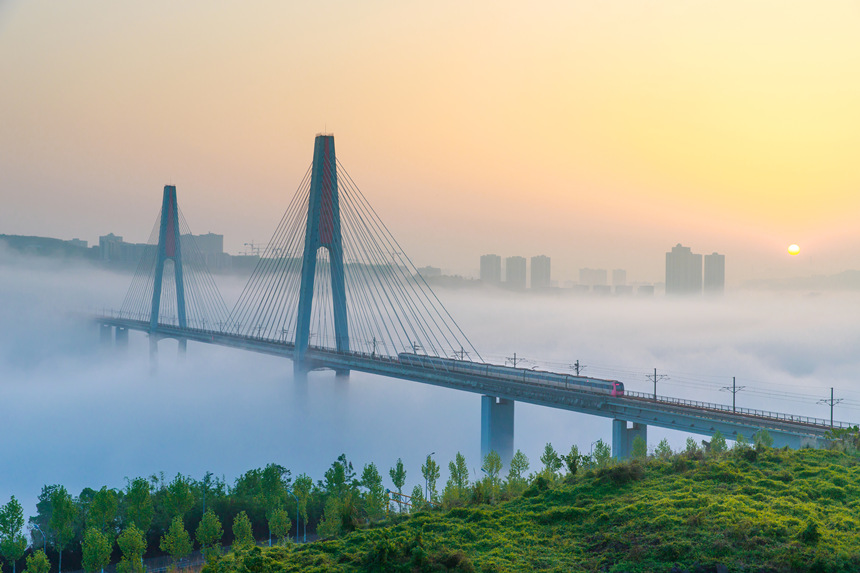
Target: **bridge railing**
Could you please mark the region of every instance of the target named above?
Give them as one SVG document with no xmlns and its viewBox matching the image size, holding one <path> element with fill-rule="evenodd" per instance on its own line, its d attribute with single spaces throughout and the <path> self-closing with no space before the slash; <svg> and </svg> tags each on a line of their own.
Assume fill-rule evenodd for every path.
<svg viewBox="0 0 860 573">
<path fill-rule="evenodd" d="M 851 428 L 855 425 L 847 422 L 835 421 L 831 424 L 830 420 L 826 419 L 747 408 L 735 408 L 726 405 L 692 400 L 660 396 L 655 399 L 653 393 L 647 393 L 625 390 L 625 396 L 645 399 L 650 401 L 665 404 L 686 406 L 729 413 L 739 414 L 772 420 L 803 424 L 821 427 L 846 428 Z"/>
</svg>

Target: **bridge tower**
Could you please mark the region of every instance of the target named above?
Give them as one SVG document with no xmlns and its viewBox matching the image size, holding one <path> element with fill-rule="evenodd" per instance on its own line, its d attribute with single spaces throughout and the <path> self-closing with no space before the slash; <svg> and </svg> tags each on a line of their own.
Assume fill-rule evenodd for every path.
<svg viewBox="0 0 860 573">
<path fill-rule="evenodd" d="M 178 211 L 176 189 L 174 185 L 165 185 L 163 195 L 163 200 L 160 221 L 159 238 L 157 247 L 150 320 L 150 351 L 153 356 L 157 351 L 157 331 L 162 289 L 162 284 L 165 262 L 169 259 L 173 261 L 177 301 L 177 315 L 180 328 L 187 328 L 185 299 Z M 180 354 L 185 352 L 187 341 L 179 338 L 179 344 Z"/>
<path fill-rule="evenodd" d="M 349 352 L 349 342 L 339 200 L 334 135 L 316 135 L 315 141 L 301 277 L 295 342 L 294 369 L 296 373 L 303 374 L 313 367 L 305 361 L 309 343 L 313 294 L 318 250 L 323 247 L 328 251 L 330 268 L 333 313 L 337 352 Z M 348 370 L 336 372 L 344 376 L 348 375 Z"/>
</svg>

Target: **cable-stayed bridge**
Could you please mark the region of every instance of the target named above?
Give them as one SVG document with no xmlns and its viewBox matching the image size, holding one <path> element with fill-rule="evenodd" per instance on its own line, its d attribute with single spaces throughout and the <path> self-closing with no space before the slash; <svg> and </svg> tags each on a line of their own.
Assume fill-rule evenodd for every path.
<svg viewBox="0 0 860 573">
<path fill-rule="evenodd" d="M 96 317 L 106 342 L 115 334 L 118 345 L 127 343 L 129 329 L 148 333 L 153 360 L 161 338 L 175 338 L 184 352 L 188 340 L 243 349 L 292 359 L 297 378 L 314 369 L 330 369 L 342 377 L 354 370 L 482 394 L 482 456 L 495 449 L 507 464 L 513 453 L 514 403 L 524 402 L 612 418 L 614 456 L 628 457 L 635 437 L 647 438 L 648 425 L 707 435 L 720 431 L 726 438 L 750 437 L 761 429 L 767 429 L 778 446 L 820 445 L 831 426 L 849 426 L 822 419 L 626 392 L 618 381 L 488 364 L 446 310 L 337 159 L 332 135 L 316 136 L 313 161 L 234 307 L 228 310 L 179 210 L 175 186 L 165 186 L 161 210 L 150 238 L 150 247 L 142 258 L 120 310 Z"/>
</svg>

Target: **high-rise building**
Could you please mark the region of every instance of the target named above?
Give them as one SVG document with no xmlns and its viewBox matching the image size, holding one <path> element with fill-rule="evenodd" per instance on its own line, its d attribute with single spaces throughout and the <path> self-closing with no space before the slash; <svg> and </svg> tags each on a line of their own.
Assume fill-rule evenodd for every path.
<svg viewBox="0 0 860 573">
<path fill-rule="evenodd" d="M 579 283 L 582 285 L 594 286 L 595 285 L 607 285 L 607 271 L 604 269 L 599 269 L 583 268 L 579 270 Z"/>
<path fill-rule="evenodd" d="M 612 272 L 612 285 L 616 287 L 626 285 L 626 270 L 622 269 L 614 269 Z"/>
<path fill-rule="evenodd" d="M 704 256 L 704 292 L 711 294 L 722 294 L 725 289 L 725 256 L 714 252 L 713 254 Z"/>
<path fill-rule="evenodd" d="M 551 258 L 540 254 L 540 256 L 531 257 L 531 289 L 549 288 L 551 285 Z"/>
<path fill-rule="evenodd" d="M 426 279 L 438 278 L 442 276 L 442 272 L 441 268 L 427 265 L 427 266 L 416 269 L 421 276 Z"/>
<path fill-rule="evenodd" d="M 497 284 L 501 282 L 501 257 L 494 254 L 487 254 L 480 257 L 480 279 L 485 283 Z"/>
<path fill-rule="evenodd" d="M 524 257 L 518 256 L 513 256 L 505 258 L 505 282 L 508 287 L 518 289 L 525 289 L 527 278 L 527 261 Z"/>
<path fill-rule="evenodd" d="M 666 253 L 666 280 L 665 291 L 667 295 L 702 294 L 702 255 L 692 253 L 690 247 L 683 247 L 679 242 L 671 251 Z"/>
</svg>

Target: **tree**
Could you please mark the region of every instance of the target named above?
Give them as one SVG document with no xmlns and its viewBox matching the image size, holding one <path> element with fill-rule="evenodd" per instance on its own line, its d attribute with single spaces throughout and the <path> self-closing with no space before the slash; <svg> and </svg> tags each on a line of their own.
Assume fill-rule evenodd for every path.
<svg viewBox="0 0 860 573">
<path fill-rule="evenodd" d="M 270 462 L 263 470 L 261 474 L 261 494 L 266 513 L 266 517 L 269 531 L 269 546 L 271 546 L 271 539 L 273 532 L 271 525 L 273 522 L 274 512 L 278 510 L 283 510 L 287 493 L 290 472 L 284 467 Z M 280 537 L 276 533 L 276 537 Z"/>
<path fill-rule="evenodd" d="M 135 525 L 141 532 L 146 533 L 149 529 L 151 525 L 153 517 L 153 506 L 149 482 L 144 478 L 139 477 L 127 483 L 126 493 L 123 500 L 124 512 L 124 526 Z"/>
<path fill-rule="evenodd" d="M 411 493 L 411 512 L 416 512 L 424 509 L 425 503 L 424 493 L 424 489 L 419 485 L 415 485 Z"/>
<path fill-rule="evenodd" d="M 219 551 L 219 546 L 223 536 L 223 530 L 222 525 L 218 517 L 210 508 L 206 510 L 196 530 L 195 535 L 197 542 L 203 549 L 204 555 L 208 561 L 218 555 Z"/>
<path fill-rule="evenodd" d="M 654 452 L 655 456 L 662 459 L 667 459 L 673 455 L 673 453 L 668 441 L 665 437 L 659 443 Z"/>
<path fill-rule="evenodd" d="M 129 526 L 124 529 L 117 539 L 117 543 L 121 550 L 123 555 L 120 562 L 117 567 L 118 573 L 143 573 L 144 569 L 142 559 L 147 547 L 147 543 L 144 533 L 133 522 Z"/>
<path fill-rule="evenodd" d="M 24 555 L 27 545 L 27 541 L 25 536 L 21 532 L 24 525 L 24 519 L 23 508 L 13 495 L 9 502 L 0 508 L 0 554 L 8 561 L 12 563 L 13 573 L 16 573 L 16 562 Z"/>
<path fill-rule="evenodd" d="M 774 441 L 772 437 L 767 430 L 762 428 L 753 436 L 753 443 L 756 449 L 760 450 L 773 447 Z"/>
<path fill-rule="evenodd" d="M 169 516 L 184 518 L 187 513 L 194 505 L 194 496 L 192 491 L 190 478 L 177 473 L 174 479 L 168 485 L 165 492 L 166 495 L 165 504 Z"/>
<path fill-rule="evenodd" d="M 634 438 L 632 445 L 631 457 L 635 460 L 644 460 L 647 456 L 647 445 L 646 440 L 639 435 Z"/>
<path fill-rule="evenodd" d="M 525 489 L 526 481 L 526 477 L 529 467 L 529 461 L 527 457 L 522 451 L 518 449 L 512 458 L 510 464 L 509 472 L 507 478 L 508 486 L 514 494 L 520 493 Z"/>
<path fill-rule="evenodd" d="M 449 506 L 452 503 L 460 503 L 465 499 L 469 483 L 468 467 L 464 456 L 458 451 L 454 461 L 449 462 L 449 478 L 446 484 L 445 491 L 442 497 Z"/>
<path fill-rule="evenodd" d="M 323 516 L 317 527 L 317 532 L 321 538 L 330 538 L 337 537 L 342 531 L 341 504 L 339 499 L 333 495 L 329 495 L 326 499 Z"/>
<path fill-rule="evenodd" d="M 699 449 L 698 445 L 692 437 L 688 437 L 686 440 L 685 451 L 688 454 L 695 454 Z"/>
<path fill-rule="evenodd" d="M 600 438 L 594 445 L 593 456 L 596 465 L 601 468 L 607 467 L 611 462 L 611 447 Z"/>
<path fill-rule="evenodd" d="M 313 485 L 312 479 L 305 474 L 301 474 L 296 478 L 293 491 L 297 498 L 300 512 L 303 522 L 303 541 L 307 541 L 306 535 L 308 515 L 307 508 L 308 503 Z"/>
<path fill-rule="evenodd" d="M 241 547 L 254 545 L 254 541 L 252 527 L 251 523 L 245 511 L 241 511 L 235 517 L 232 525 L 232 529 L 234 536 L 234 546 Z"/>
<path fill-rule="evenodd" d="M 547 443 L 545 446 L 544 453 L 541 455 L 540 460 L 544 465 L 544 469 L 543 471 L 548 479 L 555 479 L 557 472 L 561 469 L 562 465 L 561 460 L 551 443 Z"/>
<path fill-rule="evenodd" d="M 582 459 L 577 446 L 573 443 L 569 453 L 561 457 L 567 470 L 569 478 L 575 476 L 581 463 Z"/>
<path fill-rule="evenodd" d="M 422 476 L 424 477 L 426 485 L 428 491 L 426 495 L 428 500 L 436 502 L 438 501 L 438 495 L 436 487 L 436 483 L 440 476 L 441 475 L 439 465 L 428 455 L 425 462 L 421 468 Z"/>
<path fill-rule="evenodd" d="M 713 435 L 711 440 L 710 447 L 710 451 L 715 454 L 721 454 L 727 450 L 727 444 L 725 439 L 719 431 L 716 431 Z"/>
<path fill-rule="evenodd" d="M 87 527 L 94 527 L 99 531 L 103 533 L 113 529 L 113 523 L 117 513 L 118 507 L 118 499 L 115 491 L 103 486 L 93 497 L 86 516 L 86 523 Z"/>
<path fill-rule="evenodd" d="M 26 560 L 26 568 L 24 573 L 48 573 L 50 568 L 50 563 L 44 551 L 40 549 L 35 551 L 28 556 Z"/>
<path fill-rule="evenodd" d="M 89 573 L 93 573 L 100 570 L 103 572 L 105 566 L 109 565 L 113 546 L 112 538 L 102 532 L 95 527 L 89 527 L 85 533 L 82 545 L 82 568 Z"/>
<path fill-rule="evenodd" d="M 288 535 L 292 524 L 286 509 L 278 508 L 273 510 L 271 516 L 268 520 L 268 525 L 270 533 L 275 535 L 282 543 Z"/>
<path fill-rule="evenodd" d="M 74 537 L 74 523 L 77 516 L 76 508 L 70 495 L 63 486 L 59 486 L 51 493 L 51 498 L 52 514 L 49 525 L 54 534 L 54 544 L 58 551 L 59 557 L 58 571 L 61 573 L 62 569 L 62 552 Z"/>
<path fill-rule="evenodd" d="M 489 488 L 491 496 L 491 503 L 495 503 L 495 497 L 500 483 L 499 476 L 502 466 L 502 462 L 500 456 L 495 450 L 491 450 L 484 459 L 482 469 L 486 474 L 486 482 Z"/>
<path fill-rule="evenodd" d="M 173 560 L 174 569 L 177 569 L 179 561 L 190 553 L 192 548 L 192 543 L 189 534 L 185 528 L 181 515 L 176 515 L 171 522 L 168 530 L 161 538 L 159 546 L 160 549 L 171 556 Z"/>
<path fill-rule="evenodd" d="M 398 459 L 395 466 L 389 470 L 389 474 L 395 487 L 397 488 L 399 496 L 398 496 L 399 512 L 402 513 L 402 501 L 399 497 L 402 496 L 402 488 L 406 481 L 406 472 L 401 458 Z"/>
<path fill-rule="evenodd" d="M 361 486 L 367 489 L 367 493 L 363 495 L 363 499 L 367 516 L 371 520 L 381 518 L 383 513 L 385 501 L 385 492 L 382 479 L 375 464 L 371 463 L 364 466 L 361 478 Z"/>
<path fill-rule="evenodd" d="M 733 449 L 737 449 L 742 450 L 749 448 L 749 443 L 746 437 L 742 434 L 738 433 L 735 442 Z"/>
</svg>

